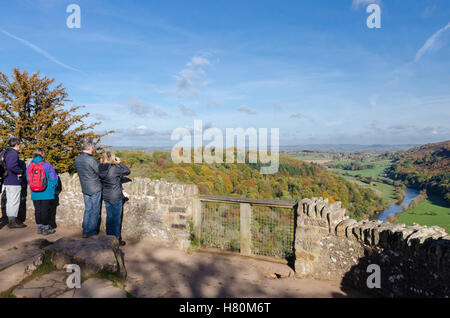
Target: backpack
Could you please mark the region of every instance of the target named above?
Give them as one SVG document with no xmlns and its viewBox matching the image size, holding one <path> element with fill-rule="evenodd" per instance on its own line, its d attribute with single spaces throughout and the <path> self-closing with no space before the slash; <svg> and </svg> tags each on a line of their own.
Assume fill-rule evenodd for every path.
<svg viewBox="0 0 450 318">
<path fill-rule="evenodd" d="M 6 161 L 5 161 L 8 150 L 3 150 L 1 151 L 0 160 L 0 178 L 2 183 L 5 178 L 6 178 L 8 174 L 8 170 L 6 166 Z"/>
<path fill-rule="evenodd" d="M 31 163 L 30 166 L 28 174 L 29 183 L 31 191 L 36 192 L 41 192 L 45 191 L 48 182 L 47 179 L 44 167 L 42 165 L 44 161 L 41 162 L 37 164 L 35 163 Z"/>
</svg>

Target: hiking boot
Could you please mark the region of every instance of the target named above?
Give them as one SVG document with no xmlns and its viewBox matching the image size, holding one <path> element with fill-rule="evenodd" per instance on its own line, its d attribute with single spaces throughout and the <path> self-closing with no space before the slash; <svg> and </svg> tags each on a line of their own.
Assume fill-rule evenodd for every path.
<svg viewBox="0 0 450 318">
<path fill-rule="evenodd" d="M 19 228 L 23 228 L 27 226 L 22 223 L 18 223 L 15 219 L 13 220 L 9 220 L 8 228 L 9 227 L 10 229 Z"/>
<path fill-rule="evenodd" d="M 26 227 L 28 226 L 21 221 L 16 219 L 17 224 L 18 224 L 22 227 Z"/>
<path fill-rule="evenodd" d="M 54 234 L 56 232 L 53 228 L 49 227 L 49 228 L 42 229 L 42 233 L 43 235 L 47 235 Z"/>
</svg>

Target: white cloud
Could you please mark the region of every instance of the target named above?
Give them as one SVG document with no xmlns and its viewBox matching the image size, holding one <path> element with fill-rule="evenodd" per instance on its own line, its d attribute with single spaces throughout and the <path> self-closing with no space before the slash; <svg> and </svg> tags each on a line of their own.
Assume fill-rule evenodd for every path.
<svg viewBox="0 0 450 318">
<path fill-rule="evenodd" d="M 442 45 L 441 40 L 443 36 L 444 36 L 446 31 L 450 29 L 450 21 L 446 26 L 440 29 L 432 35 L 418 51 L 415 58 L 415 62 L 418 62 L 423 55 L 428 51 L 435 51 L 439 49 Z"/>
<path fill-rule="evenodd" d="M 206 74 L 204 67 L 211 65 L 210 61 L 204 57 L 200 57 L 196 56 L 191 59 L 186 65 L 186 68 L 182 69 L 178 74 L 174 76 L 176 80 L 176 89 L 179 91 L 186 89 L 194 89 L 197 87 L 203 87 L 207 85 L 207 81 L 202 80 Z"/>
<path fill-rule="evenodd" d="M 7 36 L 18 41 L 32 49 L 36 52 L 40 54 L 53 62 L 65 68 L 73 71 L 80 72 L 79 70 L 75 68 L 61 62 L 47 52 L 37 46 L 33 44 L 28 41 L 18 37 L 2 29 L 0 29 L 0 33 L 1 32 Z"/>
<path fill-rule="evenodd" d="M 237 110 L 241 112 L 244 112 L 250 115 L 255 115 L 257 112 L 258 111 L 246 105 L 241 105 Z"/>
</svg>

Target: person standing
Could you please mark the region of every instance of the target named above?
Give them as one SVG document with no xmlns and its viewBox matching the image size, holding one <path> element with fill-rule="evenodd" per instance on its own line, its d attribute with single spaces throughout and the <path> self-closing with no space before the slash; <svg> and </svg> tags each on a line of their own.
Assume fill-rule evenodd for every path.
<svg viewBox="0 0 450 318">
<path fill-rule="evenodd" d="M 53 203 L 55 199 L 55 190 L 58 183 L 58 177 L 52 165 L 45 161 L 46 150 L 38 148 L 33 151 L 33 158 L 27 169 L 26 174 L 27 180 L 29 184 L 31 192 L 31 199 L 34 205 L 36 222 L 38 229 L 38 234 L 48 235 L 55 233 L 55 231 L 50 224 L 51 218 L 50 214 Z"/>
<path fill-rule="evenodd" d="M 8 219 L 8 227 L 12 229 L 26 227 L 26 225 L 19 221 L 17 219 L 18 214 L 21 201 L 22 181 L 24 171 L 19 162 L 19 155 L 21 147 L 19 138 L 11 138 L 9 141 L 9 148 L 4 155 L 7 172 L 8 172 L 3 184 L 6 195 L 6 212 Z"/>
<path fill-rule="evenodd" d="M 113 235 L 117 237 L 121 246 L 124 246 L 125 244 L 121 237 L 121 231 L 123 208 L 123 200 L 124 198 L 121 178 L 130 174 L 129 168 L 124 165 L 119 158 L 114 155 L 115 154 L 107 150 L 103 155 L 100 161 L 99 172 L 100 179 L 102 183 L 103 189 L 102 193 L 105 204 L 107 214 L 106 225 L 106 231 L 107 235 Z"/>
<path fill-rule="evenodd" d="M 99 177 L 99 165 L 97 161 L 93 156 L 95 150 L 95 146 L 92 140 L 85 140 L 83 143 L 83 151 L 75 160 L 75 165 L 80 181 L 84 199 L 85 208 L 82 225 L 84 238 L 97 235 L 99 231 L 101 207 L 102 186 Z"/>
</svg>

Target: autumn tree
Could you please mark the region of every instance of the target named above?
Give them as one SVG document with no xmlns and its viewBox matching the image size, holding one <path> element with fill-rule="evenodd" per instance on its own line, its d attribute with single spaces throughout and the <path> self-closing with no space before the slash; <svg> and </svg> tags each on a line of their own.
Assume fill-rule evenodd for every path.
<svg viewBox="0 0 450 318">
<path fill-rule="evenodd" d="M 22 153 L 25 158 L 31 158 L 32 152 L 37 148 L 44 148 L 47 152 L 46 160 L 50 162 L 60 172 L 74 172 L 73 164 L 75 157 L 81 152 L 83 138 L 91 138 L 96 144 L 100 143 L 102 137 L 113 132 L 110 131 L 98 135 L 93 130 L 99 123 L 86 124 L 84 121 L 90 113 L 76 114 L 82 106 L 77 106 L 66 108 L 65 103 L 72 102 L 68 97 L 66 90 L 61 84 L 54 86 L 55 80 L 40 76 L 39 72 L 30 76 L 27 71 L 22 72 L 18 69 L 14 69 L 11 80 L 4 73 L 0 72 L 0 146 L 6 149 L 9 138 L 13 136 L 19 138 L 23 146 Z"/>
</svg>

